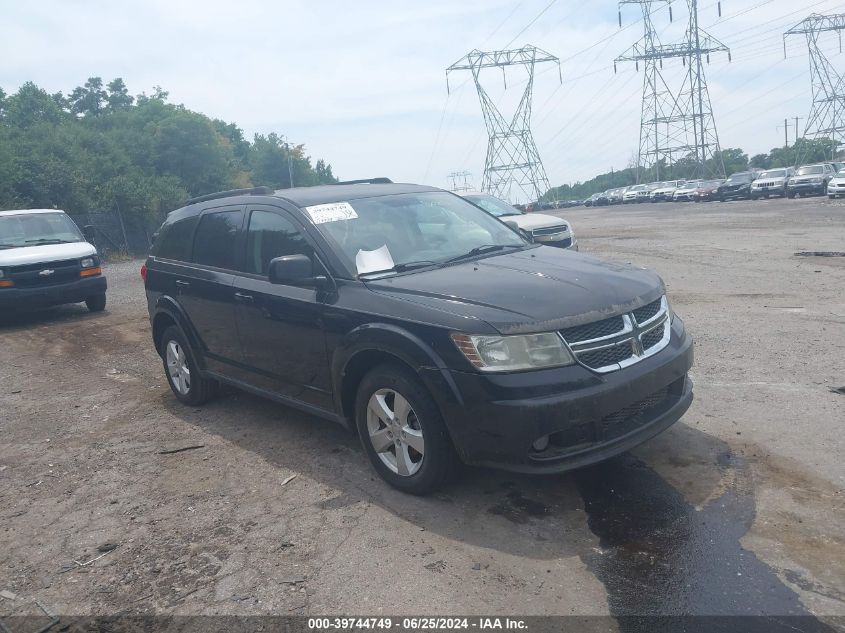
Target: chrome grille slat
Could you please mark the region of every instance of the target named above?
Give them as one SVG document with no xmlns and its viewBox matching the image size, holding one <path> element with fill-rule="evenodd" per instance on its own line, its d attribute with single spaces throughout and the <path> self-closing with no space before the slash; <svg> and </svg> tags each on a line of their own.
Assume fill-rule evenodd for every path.
<svg viewBox="0 0 845 633">
<path fill-rule="evenodd" d="M 629 313 L 583 325 L 565 329 L 559 332 L 579 363 L 596 372 L 605 373 L 618 370 L 636 363 L 660 351 L 668 345 L 671 335 L 671 320 L 667 301 L 664 295 L 659 299 L 634 310 Z"/>
</svg>

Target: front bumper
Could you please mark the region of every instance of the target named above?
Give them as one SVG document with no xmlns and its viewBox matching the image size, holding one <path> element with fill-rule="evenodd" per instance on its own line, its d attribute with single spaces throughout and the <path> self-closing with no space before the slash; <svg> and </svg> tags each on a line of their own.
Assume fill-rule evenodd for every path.
<svg viewBox="0 0 845 633">
<path fill-rule="evenodd" d="M 826 185 L 823 181 L 822 183 L 800 183 L 787 185 L 787 194 L 813 195 L 820 195 L 825 193 L 826 189 Z"/>
<path fill-rule="evenodd" d="M 829 183 L 827 190 L 828 195 L 839 196 L 845 196 L 845 183 L 840 184 L 834 183 Z"/>
<path fill-rule="evenodd" d="M 83 278 L 66 283 L 33 287 L 22 287 L 0 288 L 0 309 L 4 310 L 23 309 L 29 309 L 81 302 L 95 295 L 105 293 L 107 289 L 107 281 L 105 276 L 101 275 L 93 277 Z"/>
<path fill-rule="evenodd" d="M 434 377 L 440 370 L 426 370 L 429 385 L 452 383 L 460 395 L 459 402 L 448 398 L 437 398 L 458 452 L 467 463 L 529 473 L 558 473 L 601 461 L 629 450 L 669 427 L 685 413 L 692 401 L 692 384 L 687 375 L 693 361 L 692 339 L 686 334 L 682 320 L 675 316 L 669 345 L 658 353 L 622 370 L 600 375 L 579 365 L 547 370 L 499 375 L 450 371 L 448 379 Z M 539 453 L 532 448 L 534 441 L 550 435 L 550 446 Z"/>
</svg>

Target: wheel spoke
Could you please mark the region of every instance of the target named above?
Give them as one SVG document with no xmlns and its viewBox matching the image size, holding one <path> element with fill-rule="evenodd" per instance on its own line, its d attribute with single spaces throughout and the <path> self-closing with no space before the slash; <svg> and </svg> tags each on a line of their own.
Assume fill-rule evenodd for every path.
<svg viewBox="0 0 845 633">
<path fill-rule="evenodd" d="M 403 444 L 396 446 L 396 462 L 398 474 L 404 476 L 408 476 L 410 473 L 414 465 L 407 452 L 407 447 Z"/>
<path fill-rule="evenodd" d="M 411 409 L 409 402 L 404 397 L 398 393 L 395 393 L 394 398 L 394 414 L 403 427 L 407 425 L 407 419 Z"/>
<path fill-rule="evenodd" d="M 402 438 L 405 443 L 421 455 L 424 455 L 424 440 L 421 432 L 407 427 L 402 430 L 404 434 Z"/>
<path fill-rule="evenodd" d="M 373 448 L 378 453 L 383 453 L 389 449 L 393 444 L 393 439 L 387 435 L 391 430 L 387 427 L 370 433 L 370 437 Z"/>
<path fill-rule="evenodd" d="M 393 413 L 387 405 L 384 394 L 376 394 L 369 400 L 369 410 L 386 425 L 389 425 L 393 418 Z"/>
</svg>

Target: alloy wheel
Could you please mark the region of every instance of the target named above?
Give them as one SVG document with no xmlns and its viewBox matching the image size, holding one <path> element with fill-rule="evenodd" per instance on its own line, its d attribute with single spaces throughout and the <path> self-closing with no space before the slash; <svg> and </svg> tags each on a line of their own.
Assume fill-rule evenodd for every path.
<svg viewBox="0 0 845 633">
<path fill-rule="evenodd" d="M 190 389 L 190 371 L 187 362 L 187 357 L 185 351 L 176 340 L 170 340 L 166 347 L 166 360 L 168 372 L 172 384 L 179 394 L 183 395 L 187 395 Z"/>
<path fill-rule="evenodd" d="M 393 472 L 401 476 L 411 476 L 418 472 L 423 463 L 425 446 L 422 429 L 416 415 L 407 399 L 393 389 L 380 389 L 370 396 L 367 408 L 367 427 L 371 444 L 381 461 Z"/>
</svg>

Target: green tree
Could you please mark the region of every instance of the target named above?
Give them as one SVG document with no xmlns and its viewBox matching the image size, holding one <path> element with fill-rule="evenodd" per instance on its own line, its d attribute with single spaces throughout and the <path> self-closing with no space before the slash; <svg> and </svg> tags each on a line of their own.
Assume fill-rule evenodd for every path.
<svg viewBox="0 0 845 633">
<path fill-rule="evenodd" d="M 123 108 L 131 106 L 135 98 L 128 94 L 128 90 L 122 78 L 114 78 L 107 86 L 107 106 L 110 111 L 114 111 Z"/>
<path fill-rule="evenodd" d="M 85 83 L 83 87 L 78 87 L 74 89 L 69 97 L 71 112 L 78 115 L 85 116 L 96 116 L 103 110 L 108 96 L 106 92 L 103 88 L 103 83 L 101 77 L 91 77 Z"/>
</svg>

